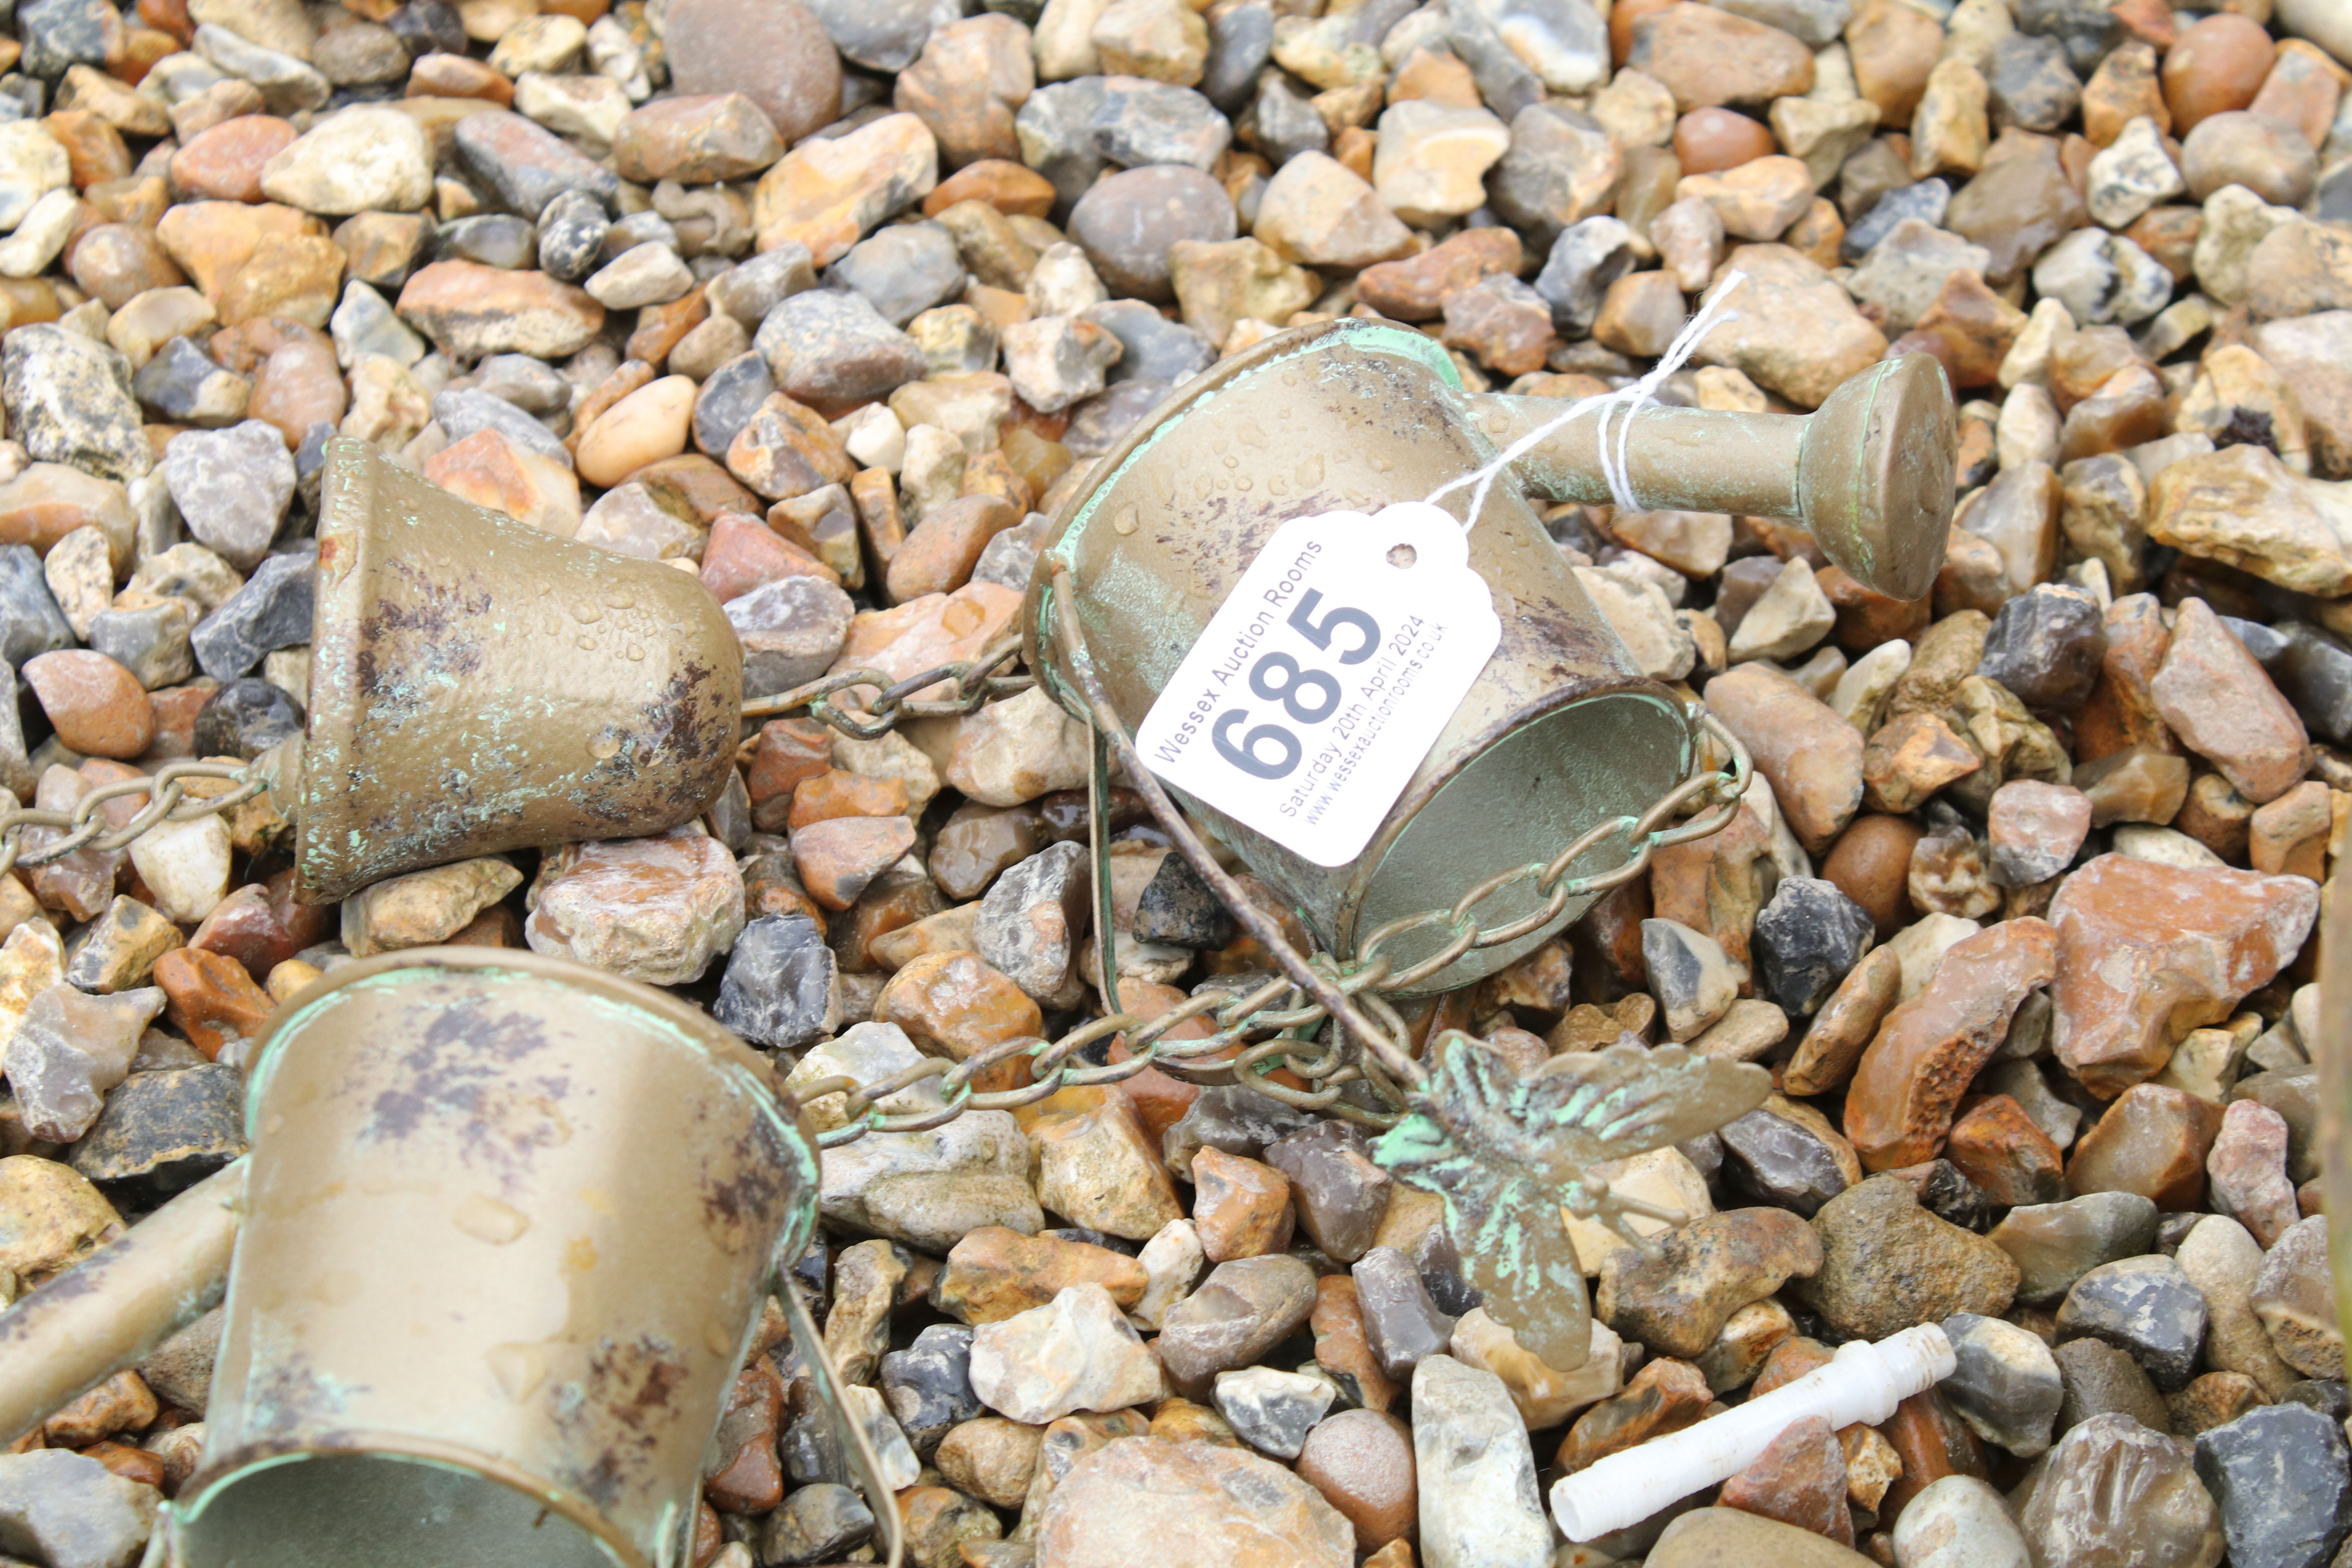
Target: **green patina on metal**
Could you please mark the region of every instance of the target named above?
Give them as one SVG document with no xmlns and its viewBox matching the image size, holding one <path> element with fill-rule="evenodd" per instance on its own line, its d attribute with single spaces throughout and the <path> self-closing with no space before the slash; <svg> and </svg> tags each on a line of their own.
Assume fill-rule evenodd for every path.
<svg viewBox="0 0 2352 1568">
<path fill-rule="evenodd" d="M 1048 583 L 1055 563 L 1076 571 L 1078 546 L 1085 532 L 1122 479 L 1150 458 L 1157 447 L 1209 403 L 1300 361 L 1316 359 L 1341 347 L 1394 353 L 1427 366 L 1456 392 L 1463 386 L 1458 369 L 1441 346 L 1423 333 L 1382 321 L 1343 323 L 1339 331 L 1274 356 L 1227 379 L 1176 395 L 1149 416 L 1148 430 L 1116 465 L 1096 479 L 1067 525 L 1044 553 L 1038 578 Z M 1066 685 L 1049 663 L 1038 673 L 1056 698 L 1075 712 L 1084 710 L 1085 698 Z M 1049 586 L 1037 596 L 1035 635 L 1042 645 L 1053 642 L 1054 595 Z M 1246 562 L 1234 563 L 1236 573 L 1246 568 Z M 1129 606 L 1131 610 L 1149 612 L 1146 606 Z"/>
<path fill-rule="evenodd" d="M 1376 1163 L 1444 1201 L 1447 1227 L 1470 1283 L 1485 1293 L 1491 1316 L 1511 1328 L 1518 1342 L 1552 1368 L 1570 1372 L 1589 1354 L 1590 1318 L 1584 1279 L 1560 1215 L 1598 1219 L 1648 1254 L 1653 1247 L 1628 1224 L 1632 1216 L 1684 1219 L 1612 1193 L 1591 1168 L 1709 1132 L 1761 1104 L 1772 1087 L 1769 1074 L 1759 1067 L 1692 1055 L 1677 1045 L 1652 1050 L 1628 1046 L 1557 1056 L 1525 1079 L 1482 1041 L 1448 1030 L 1431 1044 L 1426 1081 L 1409 1098 L 1414 1112 L 1376 1142 Z"/>
<path fill-rule="evenodd" d="M 393 465 L 363 442 L 337 438 L 326 444 L 305 769 L 297 821 L 299 895 L 326 902 L 396 872 L 505 849 L 647 835 L 693 818 L 719 792 L 731 766 L 741 690 L 741 642 L 699 581 L 663 566 L 556 537 L 463 501 Z"/>
</svg>

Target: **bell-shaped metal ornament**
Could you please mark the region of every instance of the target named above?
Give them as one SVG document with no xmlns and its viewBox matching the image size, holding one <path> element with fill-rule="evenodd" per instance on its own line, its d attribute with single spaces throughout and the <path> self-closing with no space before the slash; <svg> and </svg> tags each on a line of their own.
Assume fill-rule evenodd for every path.
<svg viewBox="0 0 2352 1568">
<path fill-rule="evenodd" d="M 226 1310 L 199 1467 L 174 1499 L 157 1568 L 316 1568 L 383 1563 L 443 1568 L 671 1568 L 688 1562 L 706 1453 L 771 1289 L 783 1296 L 794 1336 L 828 1402 L 835 1395 L 821 1342 L 781 1270 L 805 1248 L 816 1225 L 817 1142 L 762 1059 L 696 1008 L 647 987 L 525 952 L 453 947 L 393 954 L 344 966 L 281 1010 L 260 1047 L 247 1095 L 252 1153 L 0 1317 L 0 1426 L 13 1436 L 219 1299 L 226 1268 Z M 844 1445 L 886 1512 L 869 1447 L 853 1422 Z"/>
<path fill-rule="evenodd" d="M 298 894 L 307 901 L 331 901 L 389 874 L 499 850 L 650 834 L 692 818 L 718 795 L 732 765 L 741 691 L 741 644 L 715 599 L 690 573 L 553 536 L 457 498 L 353 439 L 327 442 L 318 532 L 320 550 L 308 720 L 296 807 Z"/>
<path fill-rule="evenodd" d="M 1633 824 L 1690 775 L 1700 753 L 1691 711 L 1670 689 L 1643 676 L 1548 535 L 1523 489 L 1565 500 L 1607 501 L 1600 410 L 1539 434 L 1565 407 L 1554 399 L 1465 395 L 1453 362 L 1430 336 L 1382 321 L 1340 320 L 1277 335 L 1189 383 L 1129 433 L 1055 518 L 1021 612 L 1028 665 L 1069 711 L 1097 722 L 1088 683 L 1133 734 L 1275 532 L 1292 520 L 1433 500 L 1465 528 L 1468 565 L 1490 591 L 1501 639 L 1357 857 L 1322 864 L 1189 793 L 1184 803 L 1304 919 L 1320 944 L 1348 961 L 1382 927 L 1456 901 L 1614 823 L 1566 868 L 1579 878 L 1626 861 Z M 1824 552 L 1873 588 L 1912 598 L 1928 591 L 1952 512 L 1953 411 L 1941 369 L 1927 356 L 1904 356 L 1853 377 L 1811 417 L 1647 408 L 1607 431 L 1611 457 L 1644 506 L 1790 517 L 1810 525 Z M 1514 932 L 1434 968 L 1401 994 L 1453 990 L 1506 965 L 1583 913 L 1598 891 L 1559 900 L 1532 875 L 1484 893 L 1477 923 Z M 1456 940 L 1445 921 L 1427 921 L 1381 939 L 1393 973 L 1423 963 Z M 1465 479 L 1517 446 L 1515 468 L 1472 489 Z"/>
</svg>

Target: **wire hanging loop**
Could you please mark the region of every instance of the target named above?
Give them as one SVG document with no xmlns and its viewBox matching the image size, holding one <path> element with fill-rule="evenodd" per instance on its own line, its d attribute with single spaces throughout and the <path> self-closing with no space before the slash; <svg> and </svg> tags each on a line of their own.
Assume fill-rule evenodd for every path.
<svg viewBox="0 0 2352 1568">
<path fill-rule="evenodd" d="M 1417 1088 L 1423 1080 L 1423 1069 L 1404 1047 L 1364 1016 L 1349 994 L 1287 942 L 1276 921 L 1257 907 L 1210 852 L 1139 757 L 1103 689 L 1074 614 L 1055 614 L 1055 635 L 1076 674 L 1097 731 L 1110 743 L 1161 827 L 1247 933 L 1265 946 L 1287 975 L 1377 1055 L 1392 1076 Z M 1058 566 L 1051 582 L 1057 602 L 1071 604 L 1075 591 L 1068 567 Z"/>
</svg>

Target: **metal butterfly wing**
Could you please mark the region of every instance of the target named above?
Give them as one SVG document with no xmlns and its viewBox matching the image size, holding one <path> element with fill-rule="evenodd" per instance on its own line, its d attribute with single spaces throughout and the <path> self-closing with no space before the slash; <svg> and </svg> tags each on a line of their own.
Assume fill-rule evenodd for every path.
<svg viewBox="0 0 2352 1568">
<path fill-rule="evenodd" d="M 1412 1113 L 1377 1142 L 1374 1158 L 1397 1176 L 1442 1197 L 1448 1228 L 1470 1283 L 1485 1295 L 1485 1310 L 1548 1365 L 1565 1372 L 1581 1365 L 1589 1353 L 1590 1311 L 1582 1277 L 1560 1211 L 1599 1219 L 1647 1253 L 1651 1246 L 1629 1227 L 1634 1215 L 1677 1221 L 1685 1217 L 1612 1192 L 1591 1167 L 1696 1137 L 1757 1108 L 1770 1090 L 1769 1074 L 1760 1068 L 1693 1055 L 1676 1045 L 1652 1050 L 1623 1043 L 1601 1052 L 1562 1054 L 1523 1079 L 1497 1054 L 1459 1031 L 1447 1031 L 1431 1044 L 1426 1082 L 1411 1099 Z"/>
</svg>

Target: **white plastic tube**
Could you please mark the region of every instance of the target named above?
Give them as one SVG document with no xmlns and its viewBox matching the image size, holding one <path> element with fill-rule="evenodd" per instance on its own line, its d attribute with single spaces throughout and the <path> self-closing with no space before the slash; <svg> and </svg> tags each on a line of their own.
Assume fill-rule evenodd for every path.
<svg viewBox="0 0 2352 1568">
<path fill-rule="evenodd" d="M 1556 1482 L 1549 1495 L 1554 1516 L 1570 1541 L 1581 1543 L 1640 1522 L 1681 1499 L 1744 1470 L 1790 1426 L 1808 1416 L 1822 1415 L 1836 1429 L 1856 1423 L 1876 1426 L 1890 1418 L 1900 1400 L 1925 1390 L 1954 1373 L 1955 1354 L 1940 1326 L 1927 1324 L 1908 1329 L 1875 1344 L 1854 1341 L 1840 1347 L 1830 1363 L 1766 1394 L 1675 1433 L 1614 1454 Z"/>
</svg>

